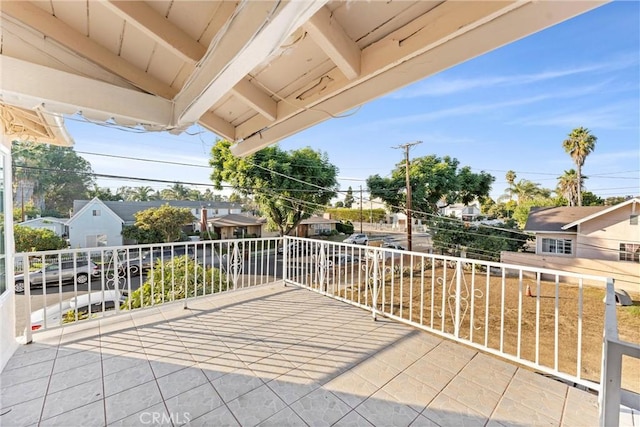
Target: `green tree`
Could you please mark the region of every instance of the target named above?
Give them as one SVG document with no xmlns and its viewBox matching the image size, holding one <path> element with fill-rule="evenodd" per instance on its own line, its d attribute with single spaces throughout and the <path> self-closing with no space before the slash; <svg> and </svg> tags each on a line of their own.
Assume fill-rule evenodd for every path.
<svg viewBox="0 0 640 427">
<path fill-rule="evenodd" d="M 213 147 L 210 165 L 214 168 L 211 177 L 216 189 L 221 190 L 223 181 L 232 186 L 235 191 L 246 196 L 250 194 L 268 219 L 270 225 L 279 231 L 281 235 L 286 235 L 297 226 L 299 222 L 322 210 L 336 194 L 338 169 L 330 163 L 326 153 L 317 152 L 308 147 L 288 152 L 282 150 L 277 146 L 267 147 L 250 156 L 242 159 L 234 156 L 229 149 L 231 142 L 220 139 Z"/>
<path fill-rule="evenodd" d="M 92 188 L 88 190 L 87 194 L 89 199 L 97 198 L 102 201 L 117 201 L 121 200 L 120 194 L 113 194 L 110 188 L 99 187 L 95 183 Z"/>
<path fill-rule="evenodd" d="M 444 201 L 448 204 L 461 202 L 467 204 L 478 198 L 481 202 L 489 194 L 494 177 L 484 171 L 474 174 L 469 166 L 459 167 L 459 160 L 446 156 L 441 158 L 434 155 L 416 158 L 412 161 L 409 169 L 412 193 L 412 210 L 435 214 L 438 210 L 438 202 Z M 393 211 L 403 211 L 406 205 L 405 176 L 405 162 L 400 162 L 392 172 L 390 178 L 384 178 L 379 175 L 370 176 L 367 180 L 370 197 L 377 197 L 384 201 Z"/>
<path fill-rule="evenodd" d="M 40 210 L 36 208 L 32 202 L 28 202 L 21 207 L 17 207 L 13 209 L 13 220 L 18 222 L 32 218 L 36 217 L 40 214 Z"/>
<path fill-rule="evenodd" d="M 538 197 L 545 198 L 549 198 L 552 190 L 542 188 L 540 184 L 524 179 L 522 179 L 513 185 L 513 194 L 515 194 L 519 205 L 522 203 Z"/>
<path fill-rule="evenodd" d="M 190 189 L 184 185 L 177 182 L 170 187 L 162 190 L 161 193 L 163 200 L 189 200 Z"/>
<path fill-rule="evenodd" d="M 343 208 L 344 206 L 344 205 L 343 201 L 337 201 L 334 206 L 337 208 Z"/>
<path fill-rule="evenodd" d="M 177 256 L 168 261 L 157 260 L 155 267 L 142 286 L 131 293 L 122 305 L 123 309 L 132 309 L 150 306 L 185 298 L 212 294 L 220 291 L 220 284 L 226 285 L 226 276 L 216 268 L 202 266 L 196 261 L 186 256 Z"/>
<path fill-rule="evenodd" d="M 607 206 L 612 206 L 623 202 L 627 200 L 627 197 L 621 196 L 614 196 L 606 198 L 604 204 Z"/>
<path fill-rule="evenodd" d="M 134 202 L 135 201 L 147 201 L 152 200 L 152 195 L 153 197 L 154 192 L 152 188 L 148 186 L 142 186 L 134 188 L 133 197 Z"/>
<path fill-rule="evenodd" d="M 63 239 L 55 234 L 52 230 L 26 227 L 18 225 L 14 225 L 14 230 L 15 248 L 16 252 L 27 252 L 64 249 L 68 247 L 67 242 Z"/>
<path fill-rule="evenodd" d="M 547 197 L 538 196 L 533 198 L 525 200 L 521 203 L 518 203 L 513 215 L 513 219 L 517 221 L 519 227 L 522 228 L 525 226 L 528 218 L 531 207 L 549 207 L 562 206 L 564 203 L 560 200 Z"/>
<path fill-rule="evenodd" d="M 128 225 L 123 227 L 123 228 L 121 233 L 124 239 L 133 240 L 139 244 L 163 243 L 165 239 L 163 235 L 159 230 L 153 229 L 142 229 L 135 225 Z"/>
<path fill-rule="evenodd" d="M 583 176 L 579 178 L 576 171 L 572 169 L 569 170 L 565 170 L 563 174 L 558 178 L 558 182 L 556 192 L 558 195 L 564 197 L 567 201 L 569 206 L 577 206 L 578 202 L 578 192 L 587 176 Z M 581 178 L 582 183 L 578 182 Z"/>
<path fill-rule="evenodd" d="M 160 207 L 147 209 L 136 213 L 134 216 L 136 220 L 135 224 L 140 230 L 159 233 L 163 238 L 164 242 L 174 242 L 179 240 L 182 230 L 182 226 L 193 223 L 196 219 L 188 208 L 179 208 L 170 206 L 166 204 Z"/>
<path fill-rule="evenodd" d="M 94 183 L 93 174 L 90 163 L 83 158 L 77 155 L 73 148 L 27 142 L 20 142 L 14 141 L 12 145 L 14 193 L 15 206 L 21 206 L 22 201 L 31 202 L 42 211 L 47 211 L 63 215 L 68 213 L 73 208 L 73 200 L 86 197 L 89 189 Z M 30 194 L 25 198 L 25 191 Z"/>
<path fill-rule="evenodd" d="M 335 207 L 337 208 L 328 208 L 324 211 L 330 214 L 333 219 L 341 221 L 351 221 L 360 222 L 360 217 L 361 213 L 359 209 L 355 209 L 343 208 Z M 377 223 L 386 219 L 386 211 L 380 207 L 375 209 L 367 209 L 363 216 L 367 219 L 370 215 L 372 221 Z"/>
<path fill-rule="evenodd" d="M 344 207 L 348 208 L 352 208 L 353 202 L 354 202 L 353 191 L 351 186 L 349 186 L 346 193 L 344 203 Z"/>
<path fill-rule="evenodd" d="M 605 200 L 601 198 L 593 193 L 588 191 L 582 191 L 582 198 L 583 206 L 601 206 L 605 204 Z"/>
<path fill-rule="evenodd" d="M 515 181 L 516 177 L 516 172 L 512 170 L 508 170 L 505 176 L 505 178 L 508 184 L 508 188 L 507 190 L 509 195 L 509 199 L 511 200 L 513 196 L 513 188 Z"/>
<path fill-rule="evenodd" d="M 591 134 L 589 130 L 583 127 L 579 127 L 572 130 L 567 139 L 564 140 L 562 145 L 566 153 L 570 155 L 576 166 L 578 187 L 577 196 L 578 206 L 582 206 L 582 196 L 581 192 L 582 182 L 582 167 L 584 164 L 586 158 L 595 148 L 597 137 Z"/>
</svg>

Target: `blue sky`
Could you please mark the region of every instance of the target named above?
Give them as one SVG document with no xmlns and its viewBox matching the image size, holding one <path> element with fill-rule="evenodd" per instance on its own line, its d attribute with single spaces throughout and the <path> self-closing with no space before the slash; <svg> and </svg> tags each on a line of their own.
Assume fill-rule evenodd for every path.
<svg viewBox="0 0 640 427">
<path fill-rule="evenodd" d="M 362 106 L 346 117 L 329 120 L 280 142 L 282 148 L 288 150 L 307 146 L 327 152 L 331 162 L 338 166 L 341 189 L 364 187 L 366 178 L 374 174 L 387 175 L 403 157 L 403 151 L 391 147 L 417 140 L 424 142 L 411 150 L 411 158 L 432 154 L 453 156 L 476 171 L 487 171 L 496 177 L 491 194 L 495 199 L 506 189 L 505 172 L 510 169 L 516 171 L 518 179 L 529 179 L 547 188 L 555 188 L 558 175 L 575 166 L 562 147 L 562 142 L 573 128 L 585 126 L 598 138 L 595 151 L 588 157 L 583 168 L 587 189 L 602 197 L 640 194 L 640 3 L 635 1 L 614 2 L 457 66 Z M 215 135 L 195 125 L 189 135 L 173 136 L 167 133 L 134 133 L 86 123 L 72 118 L 67 124 L 78 152 L 102 153 L 206 166 Z M 80 154 L 90 161 L 95 173 L 207 184 L 210 172 L 206 167 L 189 167 Z M 169 184 L 99 179 L 98 185 L 108 187 L 148 185 L 156 189 L 166 188 Z"/>
</svg>

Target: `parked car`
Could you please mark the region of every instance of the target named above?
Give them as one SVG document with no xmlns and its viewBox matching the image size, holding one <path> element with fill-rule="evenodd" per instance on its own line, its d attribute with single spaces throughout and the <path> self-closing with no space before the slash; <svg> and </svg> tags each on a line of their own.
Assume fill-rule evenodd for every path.
<svg viewBox="0 0 640 427">
<path fill-rule="evenodd" d="M 121 305 L 126 299 L 126 295 L 121 292 L 113 290 L 107 290 L 103 292 L 99 291 L 81 295 L 46 307 L 46 327 L 53 327 L 62 325 L 64 321 L 64 317 L 70 310 L 75 312 L 77 308 L 79 318 L 86 317 L 89 313 L 98 315 L 104 312 L 114 310 L 117 304 Z M 31 327 L 32 331 L 38 330 L 45 326 L 45 308 L 32 312 L 31 317 Z"/>
<path fill-rule="evenodd" d="M 390 242 L 384 242 L 382 246 L 383 248 L 387 248 L 401 250 L 406 250 L 406 248 L 398 244 Z"/>
<path fill-rule="evenodd" d="M 100 273 L 99 267 L 91 261 L 85 260 L 77 260 L 73 261 L 66 261 L 51 263 L 40 269 L 29 273 L 29 279 L 31 287 L 42 287 L 46 282 L 46 286 L 57 286 L 61 280 L 63 282 L 75 281 L 79 284 L 86 284 L 90 277 L 99 277 Z M 20 293 L 24 292 L 25 274 L 15 274 L 14 280 L 15 284 L 15 292 Z"/>
<path fill-rule="evenodd" d="M 368 243 L 369 239 L 367 235 L 365 234 L 359 233 L 355 233 L 343 240 L 344 243 L 355 244 L 362 244 L 366 245 Z"/>
</svg>

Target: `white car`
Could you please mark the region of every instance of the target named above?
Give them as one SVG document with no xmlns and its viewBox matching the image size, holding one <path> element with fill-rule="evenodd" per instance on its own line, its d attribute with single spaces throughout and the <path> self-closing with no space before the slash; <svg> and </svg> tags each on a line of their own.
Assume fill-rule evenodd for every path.
<svg viewBox="0 0 640 427">
<path fill-rule="evenodd" d="M 362 244 L 367 245 L 367 244 L 369 240 L 368 236 L 366 234 L 358 233 L 354 233 L 347 238 L 343 240 L 344 243 L 355 244 Z"/>
<path fill-rule="evenodd" d="M 44 327 L 48 328 L 60 326 L 64 323 L 64 317 L 67 312 L 77 310 L 79 319 L 84 315 L 100 315 L 108 311 L 115 310 L 116 304 L 121 305 L 127 297 L 122 292 L 117 290 L 105 290 L 104 292 L 99 291 L 88 294 L 84 294 L 46 307 L 46 326 L 45 323 L 45 308 L 34 311 L 31 315 L 31 327 L 32 331 L 38 330 Z"/>
</svg>

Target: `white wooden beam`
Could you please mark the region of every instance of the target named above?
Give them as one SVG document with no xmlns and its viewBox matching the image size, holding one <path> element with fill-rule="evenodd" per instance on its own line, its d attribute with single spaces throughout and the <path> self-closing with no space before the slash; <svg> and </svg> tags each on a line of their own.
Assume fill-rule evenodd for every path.
<svg viewBox="0 0 640 427">
<path fill-rule="evenodd" d="M 250 72 L 254 68 L 268 58 L 283 42 L 288 36 L 305 22 L 329 0 L 318 0 L 313 2 L 303 1 L 278 2 L 274 1 L 247 1 L 243 3 L 230 23 L 228 32 L 219 39 L 215 38 L 210 49 L 191 79 L 187 82 L 176 98 L 176 122 L 178 126 L 195 122 Z"/>
<path fill-rule="evenodd" d="M 251 83 L 247 79 L 243 79 L 232 88 L 231 92 L 244 103 L 271 121 L 275 121 L 277 112 L 277 103 L 265 92 Z"/>
<path fill-rule="evenodd" d="M 207 129 L 228 140 L 232 142 L 235 138 L 235 127 L 230 123 L 221 118 L 212 112 L 209 111 L 200 118 L 199 123 L 201 125 Z"/>
<path fill-rule="evenodd" d="M 345 75 L 350 80 L 357 78 L 360 73 L 361 51 L 356 44 L 346 33 L 337 21 L 332 18 L 331 13 L 328 8 L 323 7 L 304 25 L 304 29 Z"/>
<path fill-rule="evenodd" d="M 469 59 L 605 4 L 608 0 L 559 2 L 533 2 L 519 5 L 515 9 L 511 7 L 500 16 L 490 15 L 480 25 L 474 26 L 453 36 L 447 37 L 445 41 L 403 61 L 397 59 L 398 52 L 375 50 L 367 59 L 363 50 L 363 74 L 366 67 L 369 78 L 356 85 L 334 75 L 341 90 L 333 89 L 315 96 L 314 108 L 301 108 L 296 111 L 283 111 L 294 108 L 289 104 L 295 102 L 295 98 L 289 102 L 279 102 L 278 122 L 270 126 L 260 127 L 254 125 L 253 129 L 261 129 L 258 135 L 248 129 L 240 129 L 246 124 L 236 127 L 236 139 L 244 139 L 231 147 L 232 154 L 239 156 L 246 156 L 331 117 L 323 111 L 333 114 L 339 114 Z M 389 40 L 381 40 L 382 46 L 375 46 L 371 48 L 379 49 L 384 46 L 402 49 L 404 44 L 395 39 Z M 425 41 L 419 42 L 408 37 L 403 43 L 414 49 L 424 45 Z M 375 61 L 377 67 L 382 67 L 380 74 L 370 75 L 375 68 L 371 62 L 365 67 L 367 61 Z M 464 9 L 482 2 L 470 3 L 459 3 Z M 391 61 L 394 65 L 384 66 L 385 61 Z M 457 2 L 447 2 L 446 4 L 457 4 Z M 419 34 L 414 31 L 409 34 Z"/>
<path fill-rule="evenodd" d="M 7 14 L 49 37 L 113 73 L 123 78 L 141 89 L 168 99 L 172 99 L 178 90 L 173 88 L 148 74 L 143 70 L 137 68 L 133 65 L 77 31 L 49 13 L 27 1 L 3 1 L 2 6 L 2 12 Z"/>
<path fill-rule="evenodd" d="M 171 51 L 183 60 L 191 63 L 195 63 L 203 57 L 206 52 L 206 47 L 200 44 L 186 33 L 163 16 L 159 15 L 155 10 L 142 1 L 119 1 L 112 0 L 103 3 L 111 10 L 146 34 L 158 43 Z"/>
<path fill-rule="evenodd" d="M 159 97 L 124 88 L 99 81 L 20 60 L 0 54 L 0 67 L 2 74 L 0 81 L 0 102 L 25 108 L 34 109 L 40 107 L 47 112 L 65 114 L 71 112 L 80 112 L 89 117 L 111 117 L 125 121 L 162 127 L 171 127 L 172 110 L 172 102 Z"/>
</svg>

